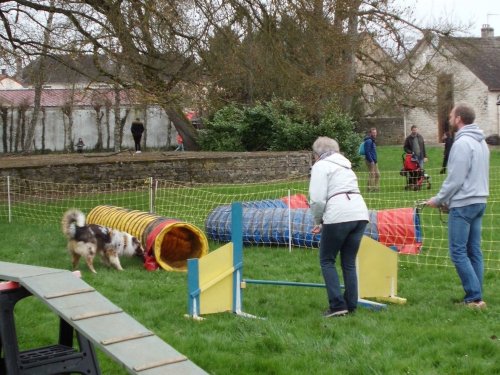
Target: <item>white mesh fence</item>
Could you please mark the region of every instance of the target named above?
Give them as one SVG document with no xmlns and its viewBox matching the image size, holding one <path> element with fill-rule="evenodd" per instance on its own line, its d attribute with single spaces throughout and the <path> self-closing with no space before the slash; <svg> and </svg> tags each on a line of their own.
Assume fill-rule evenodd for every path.
<svg viewBox="0 0 500 375">
<path fill-rule="evenodd" d="M 0 223 L 11 223 L 19 226 L 25 223 L 42 223 L 48 225 L 59 225 L 63 213 L 70 208 L 78 208 L 87 214 L 97 205 L 109 205 L 147 212 L 188 222 L 197 226 L 206 233 L 208 238 L 215 241 L 227 241 L 230 236 L 228 206 L 235 201 L 244 202 L 244 243 L 277 248 L 282 247 L 296 252 L 302 248 L 317 247 L 318 238 L 309 233 L 312 226 L 310 214 L 305 206 L 308 188 L 308 175 L 301 179 L 272 181 L 264 183 L 226 184 L 194 184 L 150 178 L 118 182 L 86 184 L 65 184 L 6 177 L 0 177 Z M 382 172 L 380 192 L 366 193 L 367 172 L 357 172 L 363 195 L 371 213 L 372 223 L 368 232 L 377 239 L 412 244 L 417 243 L 419 251 L 415 254 L 402 254 L 399 258 L 401 263 L 415 263 L 438 266 L 451 266 L 448 255 L 447 216 L 436 209 L 425 207 L 418 209 L 419 224 L 415 224 L 414 216 L 409 224 L 408 211 L 415 212 L 418 203 L 436 194 L 445 176 L 439 174 L 439 169 L 426 171 L 430 178 L 415 190 L 408 176 L 401 176 L 399 171 L 386 171 Z M 482 246 L 486 269 L 500 271 L 500 253 L 497 249 L 500 242 L 500 234 L 498 230 L 500 207 L 500 168 L 490 170 L 490 195 L 483 223 Z M 403 248 L 395 246 L 399 251 Z"/>
</svg>

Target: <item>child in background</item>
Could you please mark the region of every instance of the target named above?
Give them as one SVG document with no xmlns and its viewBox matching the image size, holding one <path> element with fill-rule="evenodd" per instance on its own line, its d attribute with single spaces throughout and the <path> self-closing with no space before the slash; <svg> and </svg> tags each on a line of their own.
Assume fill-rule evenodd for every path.
<svg viewBox="0 0 500 375">
<path fill-rule="evenodd" d="M 85 146 L 84 142 L 83 142 L 82 138 L 79 138 L 78 141 L 77 145 L 76 143 L 76 148 L 78 153 L 82 153 Z"/>
<path fill-rule="evenodd" d="M 176 138 L 177 143 L 178 145 L 175 151 L 184 151 L 183 139 L 181 135 L 179 133 Z"/>
</svg>

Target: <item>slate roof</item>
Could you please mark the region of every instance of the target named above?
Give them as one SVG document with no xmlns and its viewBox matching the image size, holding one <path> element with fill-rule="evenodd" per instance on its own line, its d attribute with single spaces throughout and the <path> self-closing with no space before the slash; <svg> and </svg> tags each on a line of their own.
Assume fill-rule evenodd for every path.
<svg viewBox="0 0 500 375">
<path fill-rule="evenodd" d="M 97 57 L 99 67 L 96 66 L 93 55 L 79 55 L 75 57 L 70 55 L 59 55 L 57 56 L 47 57 L 45 60 L 46 67 L 45 72 L 45 84 L 64 83 L 87 83 L 104 82 L 109 83 L 110 79 L 98 69 L 110 72 L 114 71 L 114 66 L 112 62 L 102 56 Z M 31 85 L 40 65 L 40 58 L 25 67 L 22 72 L 21 79 L 25 85 Z"/>
<path fill-rule="evenodd" d="M 120 67 L 114 62 L 102 54 L 96 57 L 89 54 L 83 54 L 81 55 L 59 55 L 47 56 L 45 60 L 46 67 L 44 84 L 48 85 L 53 84 L 66 84 L 77 83 L 81 84 L 102 83 L 112 83 L 112 80 L 107 76 L 106 71 L 112 76 L 117 76 L 116 70 L 120 70 L 118 74 L 122 79 L 134 79 L 133 68 L 127 68 L 127 64 L 124 64 Z M 195 63 L 191 59 L 184 57 L 171 54 L 169 55 L 159 55 L 155 59 L 150 56 L 143 56 L 144 60 L 144 65 L 158 72 L 160 77 L 164 77 L 167 81 L 181 69 L 186 69 L 183 74 L 189 75 L 195 67 Z M 40 66 L 40 58 L 23 68 L 20 80 L 26 85 L 32 85 Z M 141 73 L 139 68 L 135 73 Z M 187 63 L 188 67 L 184 67 Z"/>
<path fill-rule="evenodd" d="M 490 91 L 500 91 L 500 37 L 450 37 L 441 39 L 442 45 L 450 51 L 458 61 L 464 65 L 482 81 L 487 86 Z"/>
<path fill-rule="evenodd" d="M 97 90 L 82 90 L 74 92 L 74 97 L 73 106 L 77 107 L 80 106 L 87 107 L 96 102 L 104 103 L 106 99 L 113 104 L 115 100 L 115 95 L 113 91 L 108 89 L 101 89 Z M 22 90 L 0 90 L 0 106 L 12 106 L 16 107 L 22 105 L 33 106 L 35 90 L 31 89 L 24 89 Z M 60 107 L 71 101 L 72 89 L 50 89 L 42 91 L 41 102 L 41 107 Z M 128 105 L 135 103 L 129 92 L 120 91 L 120 100 L 122 105 Z"/>
</svg>

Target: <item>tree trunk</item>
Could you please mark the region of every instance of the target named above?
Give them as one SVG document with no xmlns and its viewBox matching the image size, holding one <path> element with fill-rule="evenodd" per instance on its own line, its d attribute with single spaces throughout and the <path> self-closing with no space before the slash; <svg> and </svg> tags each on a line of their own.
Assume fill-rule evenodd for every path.
<svg viewBox="0 0 500 375">
<path fill-rule="evenodd" d="M 64 111 L 64 109 L 62 109 L 63 117 L 62 115 L 63 125 L 63 133 L 64 137 L 63 148 L 65 151 L 67 147 L 67 132 L 68 134 L 67 128 L 67 124 L 66 117 Z"/>
<path fill-rule="evenodd" d="M 123 140 L 124 128 L 128 115 L 129 114 L 131 109 L 129 108 L 127 108 L 125 112 L 125 113 L 124 117 L 120 119 L 120 132 L 122 139 L 120 140 L 121 144 Z"/>
<path fill-rule="evenodd" d="M 143 117 L 144 118 L 143 123 L 144 127 L 144 131 L 142 139 L 143 144 L 142 145 L 143 148 L 146 149 L 148 132 L 148 125 L 147 106 L 144 106 L 143 113 L 144 114 Z"/>
<path fill-rule="evenodd" d="M 44 107 L 41 108 L 42 114 L 42 118 L 41 120 L 42 126 L 41 145 L 42 153 L 45 152 L 45 145 L 46 127 L 46 111 Z"/>
<path fill-rule="evenodd" d="M 62 109 L 63 115 L 64 132 L 65 136 L 64 141 L 64 149 L 70 151 L 74 150 L 73 134 L 72 129 L 73 131 L 73 97 L 70 103 L 66 103 Z M 66 116 L 68 120 L 66 124 L 65 117 Z"/>
<path fill-rule="evenodd" d="M 27 130 L 26 137 L 24 141 L 24 152 L 30 152 L 34 143 L 35 130 L 38 121 L 38 117 L 41 106 L 41 99 L 43 87 L 45 80 L 46 59 L 45 55 L 48 51 L 54 13 L 49 11 L 46 27 L 44 34 L 44 44 L 40 58 L 40 65 L 34 78 L 34 106 L 31 120 Z M 50 6 L 54 7 L 54 0 L 50 0 Z"/>
<path fill-rule="evenodd" d="M 103 106 L 95 104 L 97 105 L 94 105 L 94 109 L 96 113 L 96 118 L 97 138 L 97 142 L 94 148 L 98 151 L 102 151 L 103 147 L 103 140 L 102 121 L 103 113 L 101 113 L 101 107 Z"/>
<path fill-rule="evenodd" d="M 73 133 L 72 134 L 73 126 L 73 110 L 71 107 L 71 109 L 68 116 L 68 139 L 69 151 L 73 151 L 74 150 Z"/>
<path fill-rule="evenodd" d="M 167 138 L 166 142 L 167 150 L 169 150 L 172 142 L 172 121 L 169 120 L 171 119 L 166 119 L 168 120 L 167 127 Z"/>
<path fill-rule="evenodd" d="M 26 110 L 24 106 L 20 106 L 17 111 L 18 111 L 18 116 L 17 120 L 15 133 L 14 150 L 15 152 L 19 152 L 22 146 L 24 139 L 24 128 L 25 114 Z"/>
<path fill-rule="evenodd" d="M 182 137 L 184 141 L 185 148 L 189 151 L 199 151 L 200 148 L 197 142 L 197 132 L 192 123 L 188 120 L 179 107 L 174 108 L 170 107 L 164 109 L 167 114 L 169 119 L 173 124 L 177 131 Z"/>
<path fill-rule="evenodd" d="M 13 151 L 14 133 L 14 109 L 15 108 L 11 107 L 11 111 L 9 133 L 9 152 L 11 152 Z"/>
<path fill-rule="evenodd" d="M 343 106 L 346 111 L 350 112 L 354 96 L 357 92 L 356 83 L 356 78 L 357 74 L 356 67 L 355 54 L 357 50 L 359 41 L 358 28 L 358 17 L 359 1 L 354 1 L 349 12 L 347 37 L 348 39 L 346 55 L 345 61 L 346 65 L 346 75 L 347 91 L 344 97 L 344 101 Z"/>
<path fill-rule="evenodd" d="M 118 86 L 115 86 L 114 91 L 115 95 L 114 108 L 114 152 L 120 151 L 122 145 L 122 141 L 123 135 L 121 131 L 120 122 L 120 109 L 121 103 L 120 94 L 120 90 Z"/>
<path fill-rule="evenodd" d="M 4 153 L 7 153 L 8 151 L 7 135 L 8 129 L 8 108 L 4 107 L 1 107 L 2 131 L 2 142 Z"/>
<path fill-rule="evenodd" d="M 111 138 L 110 125 L 110 107 L 109 105 L 105 105 L 105 121 L 106 125 L 107 137 L 106 149 L 109 150 L 110 150 L 110 142 Z"/>
</svg>

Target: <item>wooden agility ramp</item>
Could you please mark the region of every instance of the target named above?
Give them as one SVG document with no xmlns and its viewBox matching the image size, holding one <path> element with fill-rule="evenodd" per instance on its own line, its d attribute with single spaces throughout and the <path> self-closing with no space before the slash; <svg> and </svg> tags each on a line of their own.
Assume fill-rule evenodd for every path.
<svg viewBox="0 0 500 375">
<path fill-rule="evenodd" d="M 39 299 L 77 332 L 106 354 L 110 356 L 131 374 L 146 375 L 161 375 L 174 374 L 189 375 L 208 374 L 188 359 L 103 296 L 92 287 L 69 271 L 4 262 L 0 262 L 0 279 L 17 283 L 32 295 Z M 23 374 L 30 372 L 14 372 Z M 4 343 L 4 353 L 6 348 Z"/>
</svg>

